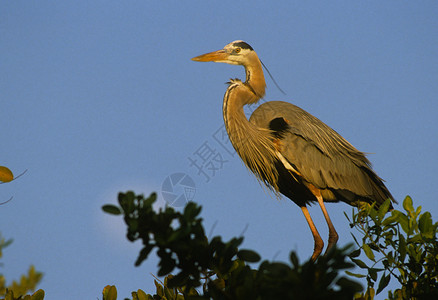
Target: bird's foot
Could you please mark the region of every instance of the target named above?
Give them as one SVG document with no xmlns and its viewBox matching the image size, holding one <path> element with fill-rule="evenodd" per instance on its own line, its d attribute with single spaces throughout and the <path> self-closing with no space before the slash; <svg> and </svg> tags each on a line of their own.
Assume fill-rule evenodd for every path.
<svg viewBox="0 0 438 300">
<path fill-rule="evenodd" d="M 311 259 L 314 263 L 315 262 L 317 258 L 318 258 L 322 251 L 324 246 L 324 244 L 322 240 L 315 240 L 314 252 L 313 253 Z"/>
<path fill-rule="evenodd" d="M 336 232 L 333 234 L 329 234 L 329 236 L 328 245 L 326 250 L 324 254 L 324 256 L 328 256 L 327 255 L 335 246 L 339 238 L 337 233 Z"/>
</svg>

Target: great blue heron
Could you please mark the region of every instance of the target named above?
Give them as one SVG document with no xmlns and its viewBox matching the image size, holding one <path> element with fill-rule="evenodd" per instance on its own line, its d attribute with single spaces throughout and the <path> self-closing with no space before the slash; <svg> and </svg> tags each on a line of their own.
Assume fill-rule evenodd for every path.
<svg viewBox="0 0 438 300">
<path fill-rule="evenodd" d="M 278 196 L 282 194 L 289 198 L 301 208 L 314 237 L 314 251 L 311 259 L 316 260 L 323 248 L 324 244 L 311 218 L 306 205 L 312 202 L 317 201 L 322 210 L 329 229 L 329 238 L 326 252 L 337 243 L 338 236 L 325 207 L 324 202 L 335 202 L 342 201 L 354 206 L 361 202 L 376 203 L 377 207 L 389 198 L 395 202 L 391 194 L 385 186 L 382 179 L 372 170 L 370 161 L 339 134 L 315 117 L 295 105 L 280 101 L 265 102 L 253 112 L 248 122 L 243 109 L 244 105 L 256 103 L 265 95 L 265 81 L 261 63 L 256 53 L 250 45 L 239 40 L 226 45 L 223 49 L 195 57 L 191 60 L 203 62 L 211 61 L 245 66 L 246 80 L 231 79 L 224 96 L 223 105 L 223 114 L 226 130 L 235 149 L 245 164 L 256 176 L 262 182 Z"/>
</svg>

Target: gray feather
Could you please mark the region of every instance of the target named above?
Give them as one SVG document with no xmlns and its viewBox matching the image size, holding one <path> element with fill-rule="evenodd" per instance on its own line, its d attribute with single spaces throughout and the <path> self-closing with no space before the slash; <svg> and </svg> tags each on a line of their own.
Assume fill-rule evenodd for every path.
<svg viewBox="0 0 438 300">
<path fill-rule="evenodd" d="M 368 202 L 376 201 L 378 205 L 387 199 L 392 197 L 380 179 L 371 168 L 371 164 L 363 152 L 359 151 L 334 130 L 315 117 L 298 107 L 290 103 L 278 101 L 272 101 L 260 105 L 251 116 L 250 122 L 259 127 L 268 129 L 270 121 L 277 118 L 283 118 L 289 126 L 287 132 L 282 134 L 281 143 L 282 147 L 281 154 L 298 169 L 304 180 L 312 184 L 319 189 L 330 189 L 337 193 L 342 199 L 337 199 L 351 203 L 357 200 L 364 200 Z M 353 200 L 352 193 L 359 199 Z"/>
</svg>

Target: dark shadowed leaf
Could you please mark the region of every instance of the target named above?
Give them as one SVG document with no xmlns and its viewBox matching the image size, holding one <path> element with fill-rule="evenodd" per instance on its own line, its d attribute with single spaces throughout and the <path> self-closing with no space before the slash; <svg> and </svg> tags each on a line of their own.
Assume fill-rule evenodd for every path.
<svg viewBox="0 0 438 300">
<path fill-rule="evenodd" d="M 351 258 L 352 261 L 359 267 L 363 269 L 368 269 L 367 265 L 362 261 L 358 259 Z"/>
<path fill-rule="evenodd" d="M 102 210 L 107 213 L 109 214 L 116 215 L 121 215 L 122 213 L 122 212 L 119 207 L 114 205 L 108 204 L 103 206 L 102 205 Z"/>
<path fill-rule="evenodd" d="M 360 256 L 361 251 L 360 247 L 359 249 L 357 249 L 351 252 L 348 256 L 351 258 L 355 258 L 359 256 Z"/>
<path fill-rule="evenodd" d="M 377 291 L 376 290 L 376 294 L 378 294 L 389 284 L 390 280 L 390 276 L 389 274 L 387 275 L 384 274 L 380 280 Z"/>
<path fill-rule="evenodd" d="M 170 258 L 162 258 L 159 264 L 160 266 L 160 268 L 158 272 L 158 276 L 164 276 L 172 272 L 175 267 L 176 263 L 174 259 Z"/>
<path fill-rule="evenodd" d="M 187 280 L 188 276 L 186 272 L 182 271 L 176 275 L 169 278 L 167 282 L 168 282 L 168 286 L 173 288 L 174 287 L 183 286 Z"/>
<path fill-rule="evenodd" d="M 244 261 L 251 262 L 256 262 L 260 261 L 261 258 L 259 254 L 254 251 L 250 250 L 242 249 L 237 254 L 238 258 Z"/>
<path fill-rule="evenodd" d="M 153 203 L 156 201 L 157 197 L 156 193 L 151 193 L 149 197 L 147 199 L 141 198 L 143 201 L 141 207 L 144 208 L 152 208 Z M 137 198 L 139 198 L 140 197 L 138 195 Z"/>
<path fill-rule="evenodd" d="M 362 285 L 357 282 L 351 280 L 345 277 L 342 277 L 338 280 L 337 280 L 336 284 L 341 287 L 342 290 L 352 290 L 356 292 L 361 292 L 363 289 Z"/>
<path fill-rule="evenodd" d="M 407 245 L 405 237 L 400 233 L 399 234 L 399 242 L 398 247 L 399 257 L 399 261 L 403 263 L 405 259 L 407 250 L 406 249 Z"/>
<path fill-rule="evenodd" d="M 200 212 L 202 208 L 195 203 L 193 202 L 189 202 L 186 206 L 184 210 L 184 216 L 185 216 L 187 220 L 191 220 L 195 218 Z"/>
<path fill-rule="evenodd" d="M 344 212 L 344 215 L 347 219 L 349 223 L 353 223 L 350 221 L 350 219 L 346 212 L 344 210 L 343 214 Z"/>
<path fill-rule="evenodd" d="M 354 240 L 357 246 L 360 247 L 361 246 L 358 242 L 355 236 L 351 233 L 350 233 Z"/>
<path fill-rule="evenodd" d="M 152 201 L 152 202 L 156 201 L 157 197 L 157 195 L 154 191 L 153 193 L 151 193 L 147 200 Z"/>
<path fill-rule="evenodd" d="M 297 268 L 299 267 L 299 260 L 295 252 L 293 250 L 290 254 L 290 259 L 294 267 Z"/>
<path fill-rule="evenodd" d="M 377 280 L 377 273 L 384 270 L 385 269 L 369 268 L 368 272 L 371 278 L 374 282 Z"/>
<path fill-rule="evenodd" d="M 148 256 L 150 252 L 154 247 L 153 245 L 147 245 L 141 250 L 137 259 L 135 263 L 135 266 L 139 266 Z"/>
</svg>

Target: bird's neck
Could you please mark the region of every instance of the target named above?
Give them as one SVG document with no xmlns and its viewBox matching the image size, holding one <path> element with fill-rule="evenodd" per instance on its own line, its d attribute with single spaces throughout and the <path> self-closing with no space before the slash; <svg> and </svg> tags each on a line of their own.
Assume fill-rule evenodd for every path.
<svg viewBox="0 0 438 300">
<path fill-rule="evenodd" d="M 256 103 L 259 99 L 264 97 L 266 85 L 264 76 L 261 63 L 258 57 L 254 57 L 254 61 L 249 66 L 245 66 L 246 76 L 245 84 L 254 95 L 254 97 L 250 102 L 244 104 L 249 104 Z"/>
<path fill-rule="evenodd" d="M 256 103 L 264 96 L 266 86 L 261 63 L 256 54 L 252 55 L 248 63 L 249 64 L 245 65 L 246 77 L 245 83 L 238 79 L 230 79 L 229 86 L 224 96 L 223 109 L 224 120 L 229 136 L 235 146 L 235 143 L 232 139 L 232 134 L 230 134 L 230 130 L 240 130 L 243 128 L 249 128 L 256 130 L 259 129 L 249 122 L 244 113 L 243 107 L 246 105 Z"/>
<path fill-rule="evenodd" d="M 238 79 L 230 79 L 229 86 L 224 96 L 223 109 L 223 114 L 226 127 L 231 140 L 235 146 L 238 141 L 233 141 L 233 135 L 229 132 L 235 130 L 239 131 L 243 128 L 248 128 L 257 131 L 257 127 L 249 122 L 244 113 L 243 107 L 246 105 L 258 102 L 265 94 L 265 86 L 266 86 L 261 63 L 256 54 L 254 52 L 254 55 L 245 67 L 246 75 L 245 83 Z"/>
<path fill-rule="evenodd" d="M 276 183 L 277 171 L 273 167 L 275 164 L 275 149 L 270 139 L 270 131 L 265 129 L 260 128 L 249 122 L 245 115 L 243 107 L 248 104 L 256 103 L 264 94 L 265 88 L 263 73 L 260 65 L 260 71 L 255 68 L 246 69 L 247 77 L 245 82 L 235 79 L 230 81 L 229 86 L 224 96 L 223 109 L 223 113 L 226 130 L 233 146 L 247 167 L 254 172 L 258 179 L 266 183 L 268 182 L 275 192 L 279 191 Z"/>
</svg>

